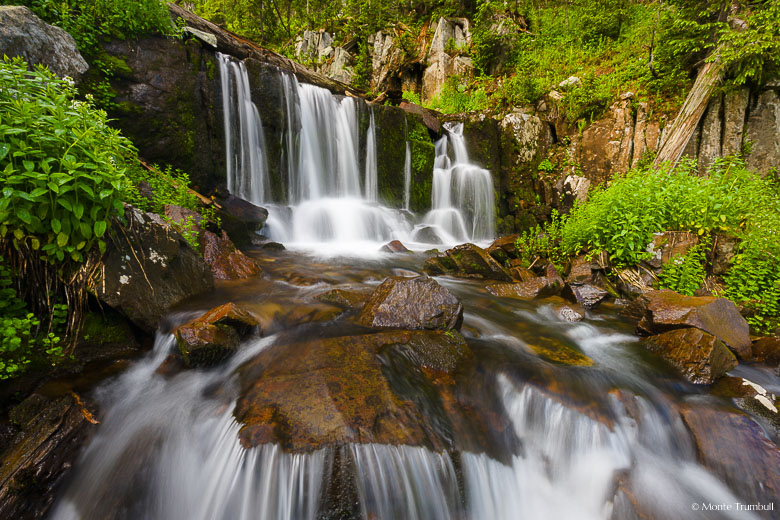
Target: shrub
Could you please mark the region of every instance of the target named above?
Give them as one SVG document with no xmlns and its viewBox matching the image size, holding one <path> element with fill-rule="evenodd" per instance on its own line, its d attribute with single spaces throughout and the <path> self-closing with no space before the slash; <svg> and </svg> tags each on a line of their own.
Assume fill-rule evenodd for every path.
<svg viewBox="0 0 780 520">
<path fill-rule="evenodd" d="M 700 289 L 706 277 L 706 271 L 705 267 L 706 257 L 706 252 L 710 244 L 709 240 L 705 240 L 690 249 L 686 255 L 677 255 L 665 263 L 659 276 L 659 287 L 670 289 L 684 295 L 693 296 L 696 290 Z"/>
</svg>

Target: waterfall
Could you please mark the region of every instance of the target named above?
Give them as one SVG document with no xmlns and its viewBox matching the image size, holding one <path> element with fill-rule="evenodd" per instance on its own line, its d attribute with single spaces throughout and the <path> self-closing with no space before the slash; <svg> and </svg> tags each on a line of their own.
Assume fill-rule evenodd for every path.
<svg viewBox="0 0 780 520">
<path fill-rule="evenodd" d="M 410 197 L 411 175 L 411 149 L 408 137 L 408 122 L 405 114 L 404 123 L 405 121 L 405 149 L 404 172 L 404 194 L 403 209 L 410 210 Z"/>
<path fill-rule="evenodd" d="M 237 63 L 231 60 L 228 56 L 218 53 L 218 58 L 223 101 L 227 180 L 229 192 L 256 204 L 261 204 L 270 199 L 270 183 L 265 154 L 265 143 L 260 115 L 251 98 L 249 79 L 245 65 L 241 62 Z"/>
<path fill-rule="evenodd" d="M 378 179 L 377 156 L 376 146 L 375 117 L 373 107 L 370 110 L 370 123 L 367 131 L 366 144 L 365 182 L 365 198 L 369 201 L 374 202 L 378 200 Z"/>
<path fill-rule="evenodd" d="M 433 176 L 432 208 L 425 218 L 425 223 L 436 227 L 445 234 L 445 241 L 453 242 L 474 241 L 474 242 L 491 240 L 495 234 L 494 195 L 493 182 L 489 171 L 470 163 L 463 134 L 463 123 L 445 123 L 447 134 L 435 143 L 436 153 Z"/>
</svg>

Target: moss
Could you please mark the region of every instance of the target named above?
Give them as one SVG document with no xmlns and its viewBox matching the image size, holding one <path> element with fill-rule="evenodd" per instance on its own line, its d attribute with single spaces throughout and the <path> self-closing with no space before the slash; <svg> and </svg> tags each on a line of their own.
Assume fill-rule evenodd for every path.
<svg viewBox="0 0 780 520">
<path fill-rule="evenodd" d="M 102 60 L 105 65 L 105 69 L 110 72 L 113 76 L 126 79 L 133 77 L 133 70 L 127 63 L 123 57 L 109 55 L 103 52 L 99 59 Z"/>
<path fill-rule="evenodd" d="M 115 110 L 121 114 L 128 115 L 139 115 L 143 114 L 143 109 L 139 106 L 131 102 L 127 101 L 123 101 L 116 104 Z"/>
<path fill-rule="evenodd" d="M 126 321 L 119 315 L 115 313 L 109 313 L 103 314 L 95 312 L 90 312 L 85 314 L 80 339 L 81 342 L 87 342 L 91 344 L 99 344 L 122 343 L 127 342 L 128 338 L 132 338 L 132 333 Z"/>
<path fill-rule="evenodd" d="M 423 212 L 431 208 L 432 186 L 432 179 L 435 156 L 435 148 L 433 144 L 430 140 L 426 142 L 422 141 L 410 140 L 411 161 L 412 169 L 412 180 L 410 190 L 410 209 L 416 212 Z"/>
<path fill-rule="evenodd" d="M 206 72 L 208 79 L 213 81 L 216 76 L 216 67 L 213 58 L 210 57 L 205 60 Z"/>
</svg>

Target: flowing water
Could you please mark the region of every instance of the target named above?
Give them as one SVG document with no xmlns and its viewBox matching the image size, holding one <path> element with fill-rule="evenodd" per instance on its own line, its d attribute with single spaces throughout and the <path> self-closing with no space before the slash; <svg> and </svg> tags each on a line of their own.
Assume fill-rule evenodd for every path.
<svg viewBox="0 0 780 520">
<path fill-rule="evenodd" d="M 554 311 L 555 301 L 527 302 L 490 296 L 482 282 L 444 277 L 437 279 L 464 303 L 463 333 L 470 353 L 448 378 L 455 390 L 448 398 L 423 383 L 423 373 L 392 368 L 386 351 L 380 355 L 390 387 L 412 403 L 433 403 L 427 418 L 434 430 L 445 430 L 448 447 L 365 442 L 327 443 L 308 450 L 286 450 L 275 441 L 245 448 L 234 413 L 252 360 L 267 353 L 298 350 L 302 339 L 358 335 L 352 311 L 336 312 L 316 296 L 331 287 L 372 288 L 388 276 L 417 274 L 426 258 L 419 254 L 375 255 L 380 244 L 394 238 L 416 245 L 415 232 L 430 225 L 446 243 L 492 239 L 494 205 L 491 173 L 470 163 L 461 124 L 451 124 L 436 145 L 432 208 L 424 217 L 383 205 L 378 199 L 374 113 L 369 112 L 365 152 L 361 152 L 359 114 L 369 108 L 361 101 L 336 96 L 283 74 L 286 119 L 282 164 L 287 178 L 286 201 L 272 204 L 266 233 L 294 249 L 315 250 L 317 257 L 298 251 L 254 253 L 264 267 L 264 278 L 219 284 L 217 290 L 170 315 L 151 353 L 95 391 L 101 425 L 74 468 L 51 516 L 56 519 L 264 519 L 469 520 L 758 518 L 748 511 L 693 511 L 692 503 L 736 503 L 738 493 L 698 461 L 695 441 L 680 417 L 682 407 L 729 405 L 674 375 L 639 345 L 629 326 L 607 309 L 575 324 L 560 320 Z M 230 190 L 243 198 L 268 205 L 269 195 L 261 119 L 249 98 L 246 68 L 223 55 L 220 59 Z M 235 354 L 217 368 L 187 370 L 169 361 L 177 345 L 169 330 L 228 300 L 250 306 L 263 317 L 259 333 L 244 340 Z M 331 386 L 315 399 L 326 407 L 340 390 Z M 322 250 L 350 255 L 319 262 Z M 437 411 L 444 408 L 462 419 L 450 421 Z M 336 422 L 340 409 L 332 405 Z"/>
</svg>

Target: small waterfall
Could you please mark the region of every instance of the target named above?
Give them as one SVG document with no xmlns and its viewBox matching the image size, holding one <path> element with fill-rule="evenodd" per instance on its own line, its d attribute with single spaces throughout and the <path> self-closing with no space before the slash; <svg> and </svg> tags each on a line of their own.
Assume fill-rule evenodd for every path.
<svg viewBox="0 0 780 520">
<path fill-rule="evenodd" d="M 249 79 L 245 65 L 241 62 L 237 63 L 231 60 L 228 56 L 218 53 L 220 76 L 223 98 L 224 127 L 226 143 L 226 163 L 228 191 L 257 205 L 266 202 L 270 196 L 270 183 L 265 154 L 265 143 L 260 115 L 251 98 Z"/>
<path fill-rule="evenodd" d="M 375 117 L 373 107 L 370 107 L 370 123 L 367 131 L 366 144 L 365 182 L 365 198 L 369 201 L 376 202 L 378 199 L 378 179 L 377 156 L 376 146 Z"/>
<path fill-rule="evenodd" d="M 470 163 L 463 134 L 463 123 L 446 123 L 447 134 L 435 143 L 436 153 L 433 176 L 432 208 L 425 218 L 425 223 L 436 227 L 445 234 L 445 242 L 486 241 L 494 238 L 495 228 L 495 207 L 493 182 L 489 171 Z"/>
<path fill-rule="evenodd" d="M 403 209 L 410 210 L 410 198 L 411 176 L 411 149 L 408 137 L 408 122 L 405 114 L 404 123 L 405 121 L 405 149 L 404 172 L 404 194 Z"/>
</svg>

